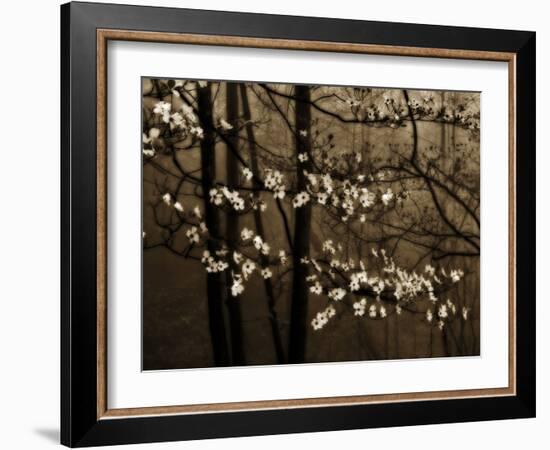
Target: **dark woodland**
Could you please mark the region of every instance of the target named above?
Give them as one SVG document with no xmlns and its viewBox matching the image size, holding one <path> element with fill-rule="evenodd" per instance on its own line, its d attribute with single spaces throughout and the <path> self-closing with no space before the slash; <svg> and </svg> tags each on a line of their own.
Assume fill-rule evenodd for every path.
<svg viewBox="0 0 550 450">
<path fill-rule="evenodd" d="M 480 349 L 480 94 L 464 92 L 142 78 L 143 177 L 143 370 L 305 363 L 479 355 Z"/>
</svg>

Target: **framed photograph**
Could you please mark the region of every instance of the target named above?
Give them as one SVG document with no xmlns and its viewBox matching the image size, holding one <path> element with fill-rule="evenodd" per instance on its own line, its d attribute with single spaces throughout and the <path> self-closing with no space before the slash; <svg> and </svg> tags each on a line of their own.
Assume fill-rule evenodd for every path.
<svg viewBox="0 0 550 450">
<path fill-rule="evenodd" d="M 71 2 L 61 7 L 62 110 L 62 343 L 62 443 L 70 447 L 535 417 L 535 33 L 530 32 Z"/>
</svg>

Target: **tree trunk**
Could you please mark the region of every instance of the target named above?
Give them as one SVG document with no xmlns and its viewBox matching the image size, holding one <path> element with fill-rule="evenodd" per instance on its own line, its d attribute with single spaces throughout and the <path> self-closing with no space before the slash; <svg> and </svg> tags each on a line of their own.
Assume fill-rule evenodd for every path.
<svg viewBox="0 0 550 450">
<path fill-rule="evenodd" d="M 229 189 L 233 190 L 237 189 L 239 182 L 239 163 L 233 152 L 238 148 L 238 130 L 237 126 L 238 116 L 238 84 L 228 82 L 226 85 L 226 120 L 233 128 L 229 130 L 225 131 L 227 136 L 226 167 L 227 185 Z M 242 365 L 246 364 L 244 349 L 240 297 L 235 297 L 231 295 L 230 289 L 232 282 L 232 277 L 231 272 L 238 273 L 238 268 L 231 258 L 229 258 L 231 271 L 226 271 L 227 300 L 226 303 L 228 308 L 231 337 L 231 341 L 232 361 L 233 365 Z M 239 239 L 239 217 L 238 212 L 231 208 L 227 214 L 226 221 L 226 237 L 229 248 L 233 250 L 237 247 Z"/>
<path fill-rule="evenodd" d="M 271 279 L 264 279 L 264 288 L 267 295 L 269 318 L 277 362 L 280 364 L 285 362 L 285 357 L 277 312 L 275 308 L 275 296 Z M 255 139 L 253 127 L 251 121 L 251 115 L 246 86 L 243 82 L 240 86 L 241 99 L 244 118 L 250 156 L 250 161 L 251 169 L 255 177 L 253 182 L 256 189 L 260 187 L 257 177 L 259 176 L 259 169 L 255 146 Z M 253 211 L 254 220 L 257 234 L 265 240 L 265 232 L 261 212 L 258 208 Z M 269 260 L 268 256 L 261 254 L 261 262 L 263 267 L 267 267 Z"/>
<path fill-rule="evenodd" d="M 308 274 L 308 266 L 301 263 L 302 258 L 308 257 L 309 253 L 311 214 L 311 204 L 309 201 L 306 205 L 296 208 L 295 213 L 293 250 L 293 277 L 291 299 L 291 309 L 289 355 L 289 363 L 305 363 L 308 326 L 307 314 L 308 306 L 308 287 L 306 281 Z M 295 153 L 297 172 L 297 192 L 305 191 L 307 180 L 303 170 L 311 171 L 311 124 L 310 91 L 309 86 L 297 85 L 295 89 Z M 308 160 L 304 163 L 300 162 L 297 156 L 302 153 L 308 154 Z"/>
<path fill-rule="evenodd" d="M 212 100 L 210 83 L 205 86 L 198 88 L 198 104 L 204 136 L 200 144 L 202 174 L 201 179 L 201 184 L 204 201 L 204 209 L 205 223 L 209 231 L 210 236 L 207 243 L 207 248 L 212 255 L 220 248 L 216 240 L 220 235 L 220 228 L 218 211 L 209 201 L 209 192 L 214 183 L 216 169 L 215 152 L 215 132 L 212 114 Z M 207 273 L 207 292 L 210 334 L 213 348 L 214 361 L 216 366 L 226 366 L 230 364 L 223 310 L 224 284 L 222 275 L 218 273 Z"/>
</svg>

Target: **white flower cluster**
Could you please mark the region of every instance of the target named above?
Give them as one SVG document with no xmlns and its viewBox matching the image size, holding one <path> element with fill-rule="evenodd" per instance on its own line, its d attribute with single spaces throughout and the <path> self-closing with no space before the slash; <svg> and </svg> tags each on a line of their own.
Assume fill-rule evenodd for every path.
<svg viewBox="0 0 550 450">
<path fill-rule="evenodd" d="M 286 188 L 284 184 L 284 176 L 280 171 L 271 169 L 265 169 L 265 175 L 264 184 L 267 189 L 273 192 L 274 198 L 279 199 L 283 199 L 286 194 Z"/>
<path fill-rule="evenodd" d="M 200 237 L 198 232 L 198 228 L 195 226 L 193 226 L 186 231 L 186 235 L 190 242 L 191 243 L 199 243 Z"/>
<path fill-rule="evenodd" d="M 367 316 L 373 318 L 384 318 L 388 316 L 388 309 L 382 302 L 382 298 L 393 303 L 394 307 L 393 311 L 397 314 L 401 314 L 404 306 L 414 301 L 429 298 L 435 306 L 438 320 L 444 322 L 457 315 L 457 306 L 449 299 L 444 302 L 440 301 L 436 294 L 435 285 L 441 285 L 440 291 L 458 281 L 465 275 L 461 269 L 452 269 L 449 274 L 443 268 L 438 271 L 428 263 L 422 274 L 399 267 L 392 258 L 387 255 L 385 249 L 371 249 L 372 255 L 381 262 L 372 266 L 368 274 L 366 265 L 362 260 L 355 261 L 351 258 L 343 259 L 338 257 L 344 252 L 340 244 L 335 245 L 332 239 L 323 242 L 322 249 L 324 255 L 323 266 L 314 258 L 303 258 L 302 264 L 310 264 L 320 272 L 328 276 L 331 286 L 326 288 L 317 275 L 312 275 L 306 278 L 311 293 L 318 295 L 327 295 L 328 299 L 334 302 L 342 301 L 346 296 L 362 296 L 357 300 L 352 302 L 354 316 Z M 432 308 L 426 311 L 426 320 L 431 323 L 435 315 Z M 376 301 L 368 306 L 365 294 L 371 295 Z M 463 308 L 461 312 L 464 320 L 468 318 L 468 308 Z M 347 279 L 347 284 L 338 286 L 343 280 Z M 441 329 L 444 324 L 437 323 Z M 439 272 L 441 279 L 436 276 Z M 337 277 L 335 271 L 339 272 Z"/>
<path fill-rule="evenodd" d="M 343 299 L 347 293 L 345 289 L 341 288 L 334 288 L 329 291 L 328 296 L 330 298 L 334 301 L 339 301 Z"/>
<path fill-rule="evenodd" d="M 164 195 L 163 193 L 162 199 L 165 204 L 169 206 L 171 206 L 172 198 L 170 193 L 165 193 Z"/>
<path fill-rule="evenodd" d="M 457 308 L 455 304 L 448 298 L 445 303 L 438 304 L 437 313 L 437 325 L 440 330 L 443 330 L 447 322 L 452 320 L 457 314 Z M 426 312 L 426 320 L 429 324 L 434 320 L 434 314 L 430 308 Z M 462 308 L 461 315 L 463 320 L 467 322 L 468 318 L 469 308 L 463 306 Z"/>
<path fill-rule="evenodd" d="M 244 288 L 242 276 L 239 274 L 233 274 L 233 283 L 231 287 L 231 292 L 232 296 L 236 297 L 244 292 Z"/>
<path fill-rule="evenodd" d="M 241 239 L 245 242 L 251 240 L 253 246 L 257 250 L 262 254 L 267 256 L 270 252 L 271 248 L 269 244 L 259 235 L 255 235 L 253 231 L 245 227 L 241 231 L 240 236 L 241 234 Z M 282 249 L 279 253 L 280 260 L 286 260 L 286 254 Z"/>
<path fill-rule="evenodd" d="M 394 198 L 394 194 L 390 187 L 388 188 L 385 193 L 381 196 L 382 201 L 385 206 L 388 206 L 393 199 Z"/>
<path fill-rule="evenodd" d="M 256 271 L 264 280 L 272 278 L 274 274 L 269 264 L 263 267 L 249 257 L 237 250 L 229 251 L 225 246 L 213 255 L 208 250 L 204 250 L 201 261 L 206 267 L 207 273 L 214 273 L 226 271 L 230 266 L 230 261 L 235 264 L 231 273 L 232 277 L 231 296 L 237 296 L 243 293 L 245 288 L 245 284 Z M 241 229 L 240 236 L 242 241 L 239 245 L 254 247 L 263 258 L 268 257 L 271 252 L 271 247 L 261 236 L 257 235 L 247 227 Z M 199 230 L 207 230 L 202 221 L 199 226 L 191 226 L 187 231 L 187 236 L 192 243 L 198 243 L 200 240 Z M 284 250 L 278 250 L 278 260 L 282 266 L 287 263 L 288 258 Z"/>
<path fill-rule="evenodd" d="M 245 227 L 241 230 L 241 239 L 244 241 L 251 239 L 254 236 L 254 232 L 251 230 Z"/>
<path fill-rule="evenodd" d="M 264 268 L 263 270 L 262 268 L 261 274 L 264 279 L 268 279 L 272 277 L 273 273 L 272 272 L 269 268 Z"/>
<path fill-rule="evenodd" d="M 246 180 L 251 180 L 253 177 L 253 172 L 247 167 L 243 167 L 242 172 L 243 175 Z"/>
<path fill-rule="evenodd" d="M 322 247 L 323 252 L 324 252 L 328 253 L 332 255 L 335 254 L 336 250 L 334 247 L 333 241 L 331 239 L 327 239 L 329 240 L 324 241 Z"/>
<path fill-rule="evenodd" d="M 263 240 L 261 236 L 257 235 L 253 238 L 253 244 L 257 251 L 258 250 L 264 255 L 268 255 L 270 251 L 270 247 L 268 243 Z"/>
<path fill-rule="evenodd" d="M 247 280 L 252 273 L 253 273 L 256 268 L 256 264 L 251 260 L 250 259 L 246 259 L 241 268 L 242 274 L 245 280 Z"/>
<path fill-rule="evenodd" d="M 143 144 L 150 144 L 151 148 L 147 148 L 143 147 L 142 151 L 143 155 L 151 158 L 156 155 L 156 151 L 154 146 L 155 144 L 155 140 L 159 138 L 160 134 L 160 129 L 153 127 L 149 129 L 147 134 L 143 132 L 142 140 Z"/>
<path fill-rule="evenodd" d="M 206 267 L 206 271 L 209 273 L 215 273 L 224 271 L 229 267 L 228 263 L 222 260 L 216 260 L 211 254 L 209 250 L 204 250 L 203 255 L 201 261 Z"/>
<path fill-rule="evenodd" d="M 236 297 L 244 292 L 245 287 L 244 282 L 248 280 L 253 273 L 258 269 L 261 275 L 265 280 L 270 278 L 274 275 L 269 267 L 262 268 L 257 266 L 255 262 L 248 258 L 245 259 L 241 253 L 233 252 L 233 261 L 238 265 L 244 260 L 240 268 L 241 273 L 232 273 L 233 282 L 231 288 L 231 294 Z"/>
<path fill-rule="evenodd" d="M 341 109 L 350 111 L 359 121 L 384 123 L 392 128 L 398 128 L 401 121 L 409 117 L 409 107 L 414 117 L 454 123 L 466 129 L 475 131 L 479 130 L 479 111 L 475 106 L 475 101 L 472 105 L 464 104 L 447 107 L 436 103 L 432 94 L 422 96 L 415 93 L 409 93 L 409 100 L 405 103 L 401 97 L 396 98 L 387 94 L 383 96 L 383 101 L 379 102 L 376 98 L 363 92 L 357 93 L 339 96 L 341 102 Z"/>
<path fill-rule="evenodd" d="M 163 122 L 168 123 L 169 123 L 170 119 L 170 115 L 172 106 L 170 102 L 160 101 L 155 104 L 153 111 L 156 115 L 161 115 L 162 117 Z"/>
<path fill-rule="evenodd" d="M 371 192 L 365 187 L 361 189 L 361 193 L 359 199 L 360 205 L 364 208 L 369 208 L 373 206 L 375 202 L 376 199 L 376 195 L 372 192 Z"/>
<path fill-rule="evenodd" d="M 235 127 L 225 120 L 226 119 L 221 118 L 219 122 L 222 129 L 226 131 L 232 130 Z"/>
<path fill-rule="evenodd" d="M 208 229 L 205 223 L 206 222 L 200 222 L 198 227 L 194 225 L 193 225 L 186 231 L 186 235 L 189 240 L 191 244 L 199 243 L 200 239 L 200 237 L 199 233 L 204 234 L 208 233 Z"/>
<path fill-rule="evenodd" d="M 360 301 L 356 302 L 353 303 L 354 313 L 355 316 L 362 316 L 364 315 L 366 310 L 367 302 L 366 298 L 361 298 Z"/>
<path fill-rule="evenodd" d="M 180 111 L 172 112 L 172 104 L 165 101 L 158 101 L 153 108 L 153 112 L 161 117 L 162 122 L 168 124 L 171 130 L 177 130 L 194 135 L 200 139 L 203 137 L 203 130 L 198 124 L 198 120 L 196 115 L 194 112 L 192 107 L 185 104 L 182 105 Z"/>
<path fill-rule="evenodd" d="M 317 295 L 321 295 L 323 291 L 323 288 L 320 282 L 316 280 L 314 284 L 310 286 L 310 292 Z"/>
<path fill-rule="evenodd" d="M 217 206 L 221 206 L 224 202 L 228 203 L 231 207 L 237 211 L 243 211 L 245 208 L 245 200 L 240 196 L 239 192 L 235 190 L 231 191 L 230 189 L 225 186 L 218 188 L 214 188 L 210 189 L 209 194 L 210 198 L 210 202 Z"/>
<path fill-rule="evenodd" d="M 450 276 L 453 282 L 454 283 L 459 282 L 464 275 L 464 273 L 462 270 L 458 269 L 459 270 L 451 270 Z"/>
<path fill-rule="evenodd" d="M 306 191 L 307 197 L 303 193 L 299 193 L 295 198 L 293 204 L 296 207 L 304 205 L 311 198 L 320 205 L 337 208 L 341 210 L 340 218 L 343 222 L 347 222 L 353 217 L 358 217 L 361 222 L 366 222 L 366 212 L 376 204 L 377 198 L 377 194 L 371 190 L 365 185 L 366 175 L 358 175 L 355 182 L 349 179 L 340 180 L 332 177 L 328 172 L 321 175 L 317 175 L 303 171 L 307 179 Z M 385 206 L 389 206 L 398 196 L 393 192 L 391 188 L 387 188 L 385 192 L 380 195 L 380 200 Z M 368 177 L 373 182 L 373 176 Z M 327 161 L 328 169 L 330 169 L 330 165 Z"/>
<path fill-rule="evenodd" d="M 335 308 L 330 304 L 326 309 L 322 311 L 317 313 L 316 317 L 312 320 L 311 324 L 314 330 L 320 330 L 328 323 L 329 319 L 335 316 L 336 312 Z"/>
<path fill-rule="evenodd" d="M 307 191 L 302 191 L 297 194 L 294 198 L 292 204 L 294 208 L 298 208 L 303 206 L 307 204 L 310 200 L 310 195 Z"/>
<path fill-rule="evenodd" d="M 369 283 L 368 273 L 364 270 L 362 270 L 351 274 L 350 278 L 349 287 L 350 291 L 353 292 L 357 291 L 361 288 L 361 284 L 365 284 Z M 373 280 L 372 284 L 374 288 L 379 290 L 379 291 L 383 290 L 383 282 L 379 281 L 377 285 Z"/>
<path fill-rule="evenodd" d="M 202 215 L 200 208 L 197 206 L 195 206 L 192 211 L 189 215 L 193 220 L 199 219 L 199 223 L 192 226 L 186 230 L 186 235 L 189 240 L 191 244 L 199 243 L 200 239 L 199 233 L 204 234 L 208 233 L 208 229 L 205 222 L 201 221 Z M 185 211 L 183 205 L 178 201 L 173 202 L 172 194 L 168 192 L 162 195 L 162 200 L 167 206 L 172 207 L 181 215 L 183 215 Z"/>
</svg>

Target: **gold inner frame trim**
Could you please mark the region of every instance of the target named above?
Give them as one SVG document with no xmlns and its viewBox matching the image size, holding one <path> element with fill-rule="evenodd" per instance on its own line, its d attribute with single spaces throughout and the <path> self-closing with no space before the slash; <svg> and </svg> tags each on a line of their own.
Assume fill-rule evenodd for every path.
<svg viewBox="0 0 550 450">
<path fill-rule="evenodd" d="M 333 42 L 256 38 L 232 36 L 185 34 L 107 29 L 97 29 L 97 220 L 97 419 L 113 419 L 132 416 L 145 416 L 225 412 L 251 410 L 281 409 L 417 401 L 506 396 L 516 395 L 516 238 L 515 234 L 516 212 L 515 146 L 516 112 L 516 53 L 434 48 L 428 48 Z M 498 388 L 422 392 L 391 394 L 347 396 L 202 404 L 109 409 L 107 400 L 107 219 L 107 44 L 111 40 L 257 48 L 371 54 L 397 56 L 482 60 L 507 62 L 509 77 L 509 238 L 509 335 L 508 350 L 509 358 L 508 387 Z"/>
</svg>

